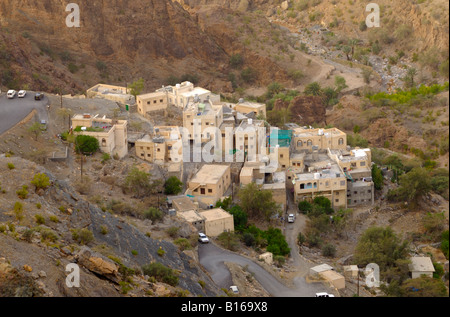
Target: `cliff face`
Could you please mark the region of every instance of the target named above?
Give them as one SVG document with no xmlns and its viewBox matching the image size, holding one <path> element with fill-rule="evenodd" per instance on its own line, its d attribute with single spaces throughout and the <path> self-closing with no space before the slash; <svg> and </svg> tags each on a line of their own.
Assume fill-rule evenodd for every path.
<svg viewBox="0 0 450 317">
<path fill-rule="evenodd" d="M 52 79 L 53 71 L 47 62 L 53 62 L 55 69 L 61 68 L 76 84 L 74 88 L 93 84 L 92 79 L 99 80 L 99 75 L 111 82 L 122 81 L 123 86 L 141 76 L 149 82 L 155 77 L 166 78 L 173 73 L 178 76 L 184 73 L 193 73 L 206 70 L 225 62 L 228 58 L 214 40 L 202 31 L 192 17 L 177 3 L 170 1 L 146 1 L 142 0 L 132 1 L 119 0 L 107 1 L 95 1 L 83 0 L 77 1 L 80 9 L 81 28 L 70 28 L 66 26 L 66 17 L 71 13 L 65 11 L 67 1 L 59 0 L 23 0 L 18 7 L 16 1 L 5 0 L 0 3 L 0 26 L 7 31 L 0 39 L 8 50 L 13 46 L 17 46 L 29 52 L 18 64 L 23 68 L 36 67 L 27 77 L 32 77 L 32 73 L 45 73 Z M 64 53 L 71 58 L 70 62 L 82 70 L 76 71 L 77 75 L 73 76 L 59 62 L 58 55 Z M 109 72 L 100 74 L 94 65 L 100 60 L 106 66 Z M 34 61 L 32 51 L 37 58 L 48 55 L 52 61 Z M 17 59 L 22 59 L 20 55 L 10 54 Z M 32 65 L 24 65 L 29 59 Z"/>
</svg>

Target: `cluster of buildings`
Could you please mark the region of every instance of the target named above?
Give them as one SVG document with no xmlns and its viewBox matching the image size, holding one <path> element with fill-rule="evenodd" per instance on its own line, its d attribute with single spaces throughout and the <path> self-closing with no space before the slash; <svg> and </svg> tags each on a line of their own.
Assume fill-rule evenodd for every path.
<svg viewBox="0 0 450 317">
<path fill-rule="evenodd" d="M 176 210 L 193 224 L 205 224 L 207 213 L 217 215 L 222 212 L 205 209 L 233 193 L 233 184 L 241 187 L 253 182 L 260 185 L 262 189 L 271 191 L 274 199 L 283 210 L 287 210 L 287 194 L 292 193 L 296 203 L 304 200 L 311 201 L 318 196 L 328 197 L 335 209 L 374 204 L 374 185 L 371 178 L 371 149 L 351 149 L 347 144 L 346 134 L 337 128 L 321 129 L 291 125 L 287 131 L 269 127 L 264 119 L 266 115 L 266 105 L 241 99 L 236 103 L 222 102 L 220 96 L 187 81 L 173 86 L 167 86 L 150 93 L 136 96 L 137 112 L 144 116 L 150 116 L 157 111 L 166 110 L 169 105 L 182 109 L 183 127 L 159 125 L 134 143 L 136 157 L 152 163 L 162 164 L 170 171 L 178 172 L 182 180 L 183 163 L 194 161 L 200 163 L 201 168 L 185 181 L 186 187 L 184 197 L 208 211 L 204 213 L 192 208 L 187 211 Z M 72 127 L 79 133 L 94 136 L 99 140 L 101 150 L 121 158 L 128 154 L 127 121 L 101 118 L 77 114 L 72 119 Z M 112 87 L 96 87 L 90 93 L 102 93 L 102 98 L 118 98 L 113 92 L 122 93 L 126 101 L 129 91 Z M 237 162 L 238 169 L 230 167 Z"/>
</svg>

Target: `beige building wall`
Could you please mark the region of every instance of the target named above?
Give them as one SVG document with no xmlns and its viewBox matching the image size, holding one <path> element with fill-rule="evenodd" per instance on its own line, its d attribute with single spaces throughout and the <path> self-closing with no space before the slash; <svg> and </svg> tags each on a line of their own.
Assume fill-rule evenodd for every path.
<svg viewBox="0 0 450 317">
<path fill-rule="evenodd" d="M 234 231 L 234 220 L 233 216 L 224 210 L 220 208 L 215 208 L 217 209 L 212 209 L 200 212 L 200 215 L 205 218 L 205 234 L 208 236 L 215 237 L 219 236 L 222 232 L 230 232 Z"/>
<path fill-rule="evenodd" d="M 231 185 L 231 170 L 229 165 L 220 165 L 208 164 L 203 166 L 195 176 L 188 182 L 188 189 L 186 193 L 195 196 L 196 199 L 208 204 L 214 204 L 223 197 L 225 193 Z"/>
<path fill-rule="evenodd" d="M 326 129 L 308 129 L 298 128 L 294 130 L 293 137 L 292 141 L 295 151 L 312 151 L 313 147 L 314 146 L 318 147 L 318 150 L 335 149 L 340 149 L 345 150 L 347 146 L 347 138 L 345 133 L 336 128 Z"/>
<path fill-rule="evenodd" d="M 78 132 L 74 131 L 74 134 L 79 135 L 86 135 L 91 136 L 97 139 L 99 143 L 100 150 L 111 155 L 118 155 L 120 159 L 128 154 L 127 124 L 127 120 L 116 120 L 91 117 L 90 115 L 82 115 L 78 114 L 73 116 L 72 121 L 72 128 L 82 127 L 91 128 L 95 126 L 100 127 L 105 127 L 104 132 L 84 131 Z"/>
<path fill-rule="evenodd" d="M 267 105 L 253 102 L 244 102 L 246 101 L 239 103 L 238 102 L 234 108 L 237 111 L 244 114 L 254 113 L 256 117 L 261 116 L 265 118 L 267 117 L 266 110 L 266 106 Z"/>
<path fill-rule="evenodd" d="M 202 142 L 207 142 L 215 138 L 217 133 L 221 137 L 220 127 L 223 121 L 223 111 L 222 106 L 215 106 L 211 104 L 204 105 L 210 110 L 202 112 L 198 107 L 198 104 L 191 106 L 183 112 L 183 127 L 189 131 L 189 139 L 193 140 L 197 137 L 201 139 Z M 194 129 L 196 123 L 198 126 L 198 132 Z M 200 112 L 203 115 L 199 115 Z M 218 131 L 215 131 L 217 127 Z"/>
<path fill-rule="evenodd" d="M 144 115 L 148 112 L 164 110 L 167 109 L 168 101 L 167 93 L 163 92 L 155 92 L 153 93 L 145 94 L 137 96 L 136 100 L 137 104 L 137 110 L 139 114 Z"/>
</svg>

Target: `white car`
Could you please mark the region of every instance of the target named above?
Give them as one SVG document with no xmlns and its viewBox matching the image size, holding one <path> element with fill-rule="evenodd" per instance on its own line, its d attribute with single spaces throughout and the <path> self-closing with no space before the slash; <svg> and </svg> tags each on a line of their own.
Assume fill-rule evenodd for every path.
<svg viewBox="0 0 450 317">
<path fill-rule="evenodd" d="M 13 99 L 15 97 L 16 93 L 16 91 L 14 90 L 9 90 L 7 93 L 7 98 L 9 99 Z"/>
<path fill-rule="evenodd" d="M 329 294 L 325 292 L 320 292 L 322 293 L 316 293 L 315 297 L 336 297 L 332 294 Z"/>
<path fill-rule="evenodd" d="M 295 215 L 293 214 L 289 214 L 288 217 L 288 221 L 289 223 L 293 223 L 295 220 Z"/>
<path fill-rule="evenodd" d="M 18 93 L 18 98 L 24 98 L 27 93 L 25 90 L 20 90 Z"/>
<path fill-rule="evenodd" d="M 209 243 L 209 239 L 208 238 L 205 234 L 201 233 L 199 233 L 199 237 L 198 241 L 202 243 Z"/>
<path fill-rule="evenodd" d="M 238 287 L 233 285 L 234 286 L 230 286 L 229 290 L 233 293 L 235 294 L 239 294 L 239 292 Z"/>
</svg>

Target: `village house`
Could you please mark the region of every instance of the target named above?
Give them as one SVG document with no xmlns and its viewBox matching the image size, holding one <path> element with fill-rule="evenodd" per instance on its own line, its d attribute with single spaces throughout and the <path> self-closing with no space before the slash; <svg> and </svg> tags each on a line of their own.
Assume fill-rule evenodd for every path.
<svg viewBox="0 0 450 317">
<path fill-rule="evenodd" d="M 229 165 L 205 164 L 194 176 L 189 182 L 186 194 L 195 197 L 194 199 L 208 205 L 213 205 L 225 195 L 231 184 L 231 170 Z"/>
<path fill-rule="evenodd" d="M 218 132 L 223 121 L 223 107 L 220 105 L 214 105 L 211 100 L 206 100 L 194 99 L 184 108 L 183 115 L 183 126 L 188 132 L 188 138 L 191 140 L 195 140 L 198 142 L 207 142 L 214 138 Z M 221 139 L 217 138 L 217 141 L 221 143 Z"/>
<path fill-rule="evenodd" d="M 153 137 L 147 135 L 135 142 L 136 156 L 140 158 L 153 163 L 155 162 L 160 163 L 169 162 L 178 163 L 182 162 L 182 147 L 178 142 L 181 138 L 181 133 L 178 127 L 172 126 L 155 126 L 153 132 Z M 173 154 L 175 150 L 176 155 Z"/>
<path fill-rule="evenodd" d="M 137 109 L 138 113 L 144 116 L 148 113 L 157 111 L 166 110 L 168 105 L 168 98 L 166 92 L 152 92 L 154 93 L 149 93 L 136 96 Z"/>
<path fill-rule="evenodd" d="M 174 86 L 165 86 L 155 91 L 158 93 L 164 93 L 167 97 L 167 102 L 169 105 L 173 105 L 180 108 L 184 108 L 187 104 L 195 98 L 198 98 L 202 100 L 210 100 L 216 104 L 220 102 L 220 95 L 214 94 L 210 91 L 206 89 L 199 87 L 194 87 L 194 84 L 188 81 L 186 81 L 181 83 Z"/>
<path fill-rule="evenodd" d="M 246 115 L 253 113 L 255 118 L 266 118 L 266 105 L 261 103 L 246 101 L 242 98 L 240 98 L 238 103 L 231 107 L 236 111 Z"/>
<path fill-rule="evenodd" d="M 97 84 L 86 91 L 87 98 L 100 98 L 109 100 L 123 104 L 134 104 L 135 100 L 134 101 L 134 96 L 130 94 L 130 89 L 124 87 L 111 85 L 101 84 Z"/>
<path fill-rule="evenodd" d="M 102 118 L 98 118 L 97 115 L 93 117 L 89 114 L 76 114 L 71 118 L 74 135 L 88 135 L 98 139 L 100 150 L 113 156 L 117 155 L 120 159 L 124 157 L 128 154 L 127 125 L 127 120 L 121 120 L 107 119 L 106 116 Z"/>
<path fill-rule="evenodd" d="M 428 277 L 433 277 L 433 273 L 435 272 L 435 269 L 430 257 L 411 257 L 410 259 L 411 263 L 409 264 L 409 268 L 411 275 L 412 278 L 418 278 L 424 275 Z"/>
<path fill-rule="evenodd" d="M 294 146 L 294 151 L 299 152 L 304 151 L 311 152 L 314 150 L 341 149 L 344 150 L 347 148 L 347 138 L 345 133 L 340 130 L 336 128 L 324 129 L 316 129 L 308 128 L 302 127 L 304 128 L 297 128 L 293 130 L 292 142 Z"/>
</svg>

